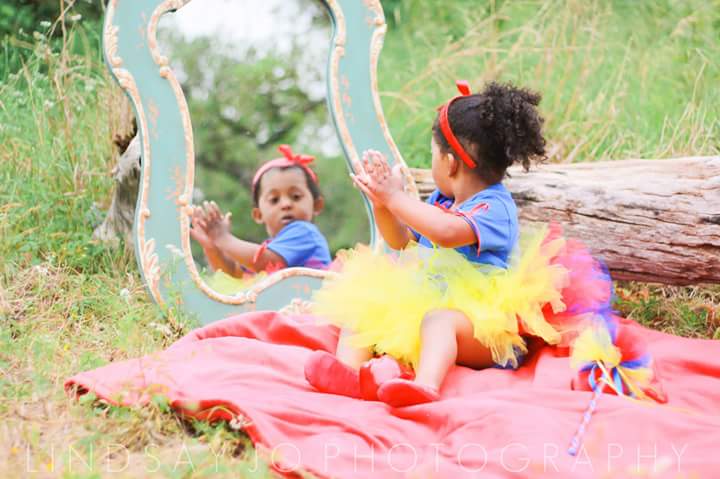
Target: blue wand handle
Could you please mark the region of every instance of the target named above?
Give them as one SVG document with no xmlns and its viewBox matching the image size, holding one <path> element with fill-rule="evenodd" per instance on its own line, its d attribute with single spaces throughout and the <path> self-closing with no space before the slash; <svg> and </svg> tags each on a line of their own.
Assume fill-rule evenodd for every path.
<svg viewBox="0 0 720 479">
<path fill-rule="evenodd" d="M 571 441 L 568 452 L 571 456 L 575 456 L 579 449 L 581 442 L 583 436 L 594 412 L 597 406 L 597 402 L 602 394 L 605 386 L 603 379 L 601 379 L 596 385 L 593 391 L 593 395 L 589 404 L 583 415 L 583 419 L 574 436 Z"/>
</svg>

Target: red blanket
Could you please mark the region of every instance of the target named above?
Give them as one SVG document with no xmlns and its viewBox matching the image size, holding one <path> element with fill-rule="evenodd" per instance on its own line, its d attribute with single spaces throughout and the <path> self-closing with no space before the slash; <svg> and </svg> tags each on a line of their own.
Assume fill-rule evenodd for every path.
<svg viewBox="0 0 720 479">
<path fill-rule="evenodd" d="M 572 458 L 566 451 L 592 393 L 572 390 L 569 360 L 552 347 L 533 346 L 527 362 L 518 370 L 453 368 L 443 386 L 439 402 L 394 410 L 381 402 L 368 402 L 315 392 L 304 380 L 303 365 L 311 349 L 334 350 L 338 332 L 332 327 L 315 325 L 314 318 L 261 312 L 231 317 L 192 332 L 165 351 L 142 358 L 115 363 L 71 377 L 65 386 L 80 393 L 91 391 L 112 403 L 128 405 L 145 402 L 156 393 L 166 394 L 175 410 L 204 419 L 240 417 L 251 440 L 275 469 L 287 475 L 305 470 L 323 477 L 359 478 L 376 477 L 455 477 L 717 477 L 720 465 L 720 341 L 685 339 L 642 328 L 657 365 L 659 378 L 668 397 L 667 404 L 644 403 L 606 394 L 600 399 L 578 455 Z M 628 322 L 628 328 L 642 327 Z"/>
</svg>

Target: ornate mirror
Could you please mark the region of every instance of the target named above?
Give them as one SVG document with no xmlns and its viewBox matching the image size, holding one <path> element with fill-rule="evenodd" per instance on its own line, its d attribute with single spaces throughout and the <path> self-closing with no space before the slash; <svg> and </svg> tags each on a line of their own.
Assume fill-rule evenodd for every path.
<svg viewBox="0 0 720 479">
<path fill-rule="evenodd" d="M 220 274 L 195 234 L 191 235 L 193 210 L 212 200 L 223 214 L 232 213 L 232 234 L 242 239 L 259 243 L 272 232 L 254 223 L 253 175 L 264 162 L 283 155 L 276 148 L 287 142 L 294 153 L 312 155 L 326 209 L 313 220 L 328 240 L 331 252 L 358 242 L 369 242 L 372 247 L 381 247 L 369 204 L 351 185 L 347 168 L 368 148 L 382 151 L 391 161 L 403 163 L 385 123 L 377 90 L 376 68 L 386 26 L 379 0 L 283 0 L 259 2 L 252 0 L 170 0 L 150 2 L 111 0 L 106 13 L 103 48 L 109 68 L 134 105 L 142 146 L 142 174 L 134 227 L 135 249 L 140 270 L 151 295 L 159 304 L 177 306 L 207 323 L 242 311 L 302 305 L 329 274 L 328 269 L 303 266 L 280 268 L 257 274 Z"/>
</svg>

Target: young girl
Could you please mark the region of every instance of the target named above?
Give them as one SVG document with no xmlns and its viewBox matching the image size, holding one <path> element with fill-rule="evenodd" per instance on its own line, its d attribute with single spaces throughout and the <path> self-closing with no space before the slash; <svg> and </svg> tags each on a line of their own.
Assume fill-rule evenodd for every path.
<svg viewBox="0 0 720 479">
<path fill-rule="evenodd" d="M 258 169 L 252 181 L 252 194 L 254 206 L 252 216 L 256 223 L 265 225 L 269 239 L 261 244 L 245 241 L 232 235 L 230 229 L 230 213 L 223 215 L 215 203 L 205 203 L 204 209 L 196 208 L 192 220 L 191 236 L 201 244 L 211 266 L 215 270 L 221 270 L 232 276 L 241 277 L 246 270 L 257 272 L 297 266 L 325 269 L 330 263 L 331 259 L 327 241 L 312 221 L 322 210 L 324 202 L 319 190 L 317 175 L 309 166 L 314 157 L 294 154 L 288 145 L 281 145 L 278 150 L 285 156 L 267 162 Z"/>
<path fill-rule="evenodd" d="M 521 163 L 527 170 L 531 159 L 543 157 L 545 142 L 541 129 L 543 121 L 536 108 L 540 100 L 538 93 L 492 82 L 480 94 L 471 94 L 466 83 L 457 83 L 461 93 L 441 107 L 432 129 L 432 173 L 437 189 L 424 204 L 404 192 L 398 167 L 391 171 L 385 158 L 375 151 L 365 153 L 362 165 L 355 165 L 354 183 L 371 199 L 379 229 L 390 248 L 403 250 L 397 257 L 359 253 L 344 264 L 342 276 L 325 284 L 315 295 L 316 313 L 343 327 L 335 355 L 316 351 L 306 363 L 305 376 L 318 391 L 379 400 L 396 407 L 437 400 L 445 375 L 454 363 L 478 369 L 493 366 L 517 368 L 527 351 L 524 336 L 531 333 L 554 345 L 566 339 L 576 323 L 607 302 L 610 289 L 601 268 L 583 249 L 558 237 L 558 232 L 544 230 L 520 237 L 515 203 L 502 181 L 510 164 Z M 415 369 L 415 378 L 387 358 L 370 360 L 373 352 L 389 354 Z"/>
</svg>

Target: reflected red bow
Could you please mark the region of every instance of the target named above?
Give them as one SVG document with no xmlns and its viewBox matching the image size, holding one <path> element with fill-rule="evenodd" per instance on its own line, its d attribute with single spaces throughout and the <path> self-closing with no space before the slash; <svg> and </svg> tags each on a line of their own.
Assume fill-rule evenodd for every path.
<svg viewBox="0 0 720 479">
<path fill-rule="evenodd" d="M 308 165 L 313 162 L 315 158 L 311 155 L 297 154 L 294 153 L 289 145 L 283 144 L 278 147 L 278 151 L 280 151 L 285 157 L 285 158 L 294 163 L 297 163 L 301 165 Z"/>
<path fill-rule="evenodd" d="M 298 166 L 308 173 L 314 183 L 319 183 L 317 175 L 309 166 L 315 159 L 313 156 L 294 153 L 289 145 L 283 144 L 278 147 L 278 151 L 283 155 L 283 158 L 277 158 L 269 161 L 264 164 L 258 169 L 253 178 L 252 185 L 253 191 L 263 174 L 269 170 L 276 167 Z"/>
</svg>

